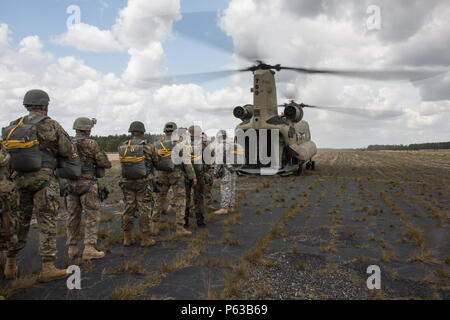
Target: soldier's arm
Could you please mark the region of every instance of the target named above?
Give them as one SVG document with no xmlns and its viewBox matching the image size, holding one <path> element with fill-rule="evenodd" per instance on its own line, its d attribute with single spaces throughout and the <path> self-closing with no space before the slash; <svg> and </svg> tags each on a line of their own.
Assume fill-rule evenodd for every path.
<svg viewBox="0 0 450 320">
<path fill-rule="evenodd" d="M 75 152 L 69 135 L 68 134 L 57 121 L 53 121 L 53 126 L 55 131 L 56 139 L 57 137 L 58 152 L 58 156 L 68 159 L 73 157 L 74 152 Z"/>
<path fill-rule="evenodd" d="M 107 156 L 104 150 L 98 145 L 96 141 L 92 140 L 91 140 L 93 145 L 95 161 L 97 166 L 102 168 L 109 169 L 113 166 L 112 165 Z"/>
<path fill-rule="evenodd" d="M 144 147 L 144 154 L 146 158 L 147 159 L 151 162 L 153 167 L 156 168 L 158 167 L 160 163 L 160 159 L 158 155 L 155 147 L 151 144 L 146 144 Z"/>
<path fill-rule="evenodd" d="M 196 179 L 196 176 L 194 168 L 191 162 L 190 154 L 191 154 L 188 146 L 186 146 L 183 150 L 182 156 L 183 158 L 183 165 L 188 179 L 192 180 Z"/>
</svg>

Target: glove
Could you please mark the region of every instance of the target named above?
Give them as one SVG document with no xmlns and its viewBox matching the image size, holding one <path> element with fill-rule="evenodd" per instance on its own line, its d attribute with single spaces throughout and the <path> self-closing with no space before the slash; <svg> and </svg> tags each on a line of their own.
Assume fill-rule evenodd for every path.
<svg viewBox="0 0 450 320">
<path fill-rule="evenodd" d="M 102 185 L 99 184 L 98 189 L 98 196 L 100 201 L 103 202 L 108 198 L 110 192 L 106 186 Z"/>
<path fill-rule="evenodd" d="M 205 184 L 210 186 L 213 185 L 214 181 L 214 180 L 210 174 L 209 173 L 205 173 L 204 176 L 204 178 Z"/>
<path fill-rule="evenodd" d="M 67 197 L 71 191 L 70 186 L 66 180 L 62 179 L 59 180 L 60 190 L 60 197 Z"/>
<path fill-rule="evenodd" d="M 155 178 L 152 180 L 153 188 L 154 193 L 160 193 L 162 190 L 162 184 Z"/>
</svg>

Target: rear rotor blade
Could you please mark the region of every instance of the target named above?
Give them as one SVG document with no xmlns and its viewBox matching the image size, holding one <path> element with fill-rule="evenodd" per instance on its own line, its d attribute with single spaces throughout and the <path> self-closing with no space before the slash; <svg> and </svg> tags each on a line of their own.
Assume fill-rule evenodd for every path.
<svg viewBox="0 0 450 320">
<path fill-rule="evenodd" d="M 373 80 L 402 80 L 417 81 L 439 75 L 446 71 L 426 70 L 355 70 L 346 70 L 328 69 L 306 68 L 285 67 L 281 67 L 282 70 L 288 70 L 295 71 L 300 73 L 309 74 L 318 74 L 340 76 L 353 78 L 357 78 Z"/>
<path fill-rule="evenodd" d="M 378 116 L 375 114 L 371 114 L 371 112 L 376 112 L 376 110 L 367 110 L 355 108 L 341 107 L 331 107 L 315 106 L 311 105 L 301 104 L 302 108 L 312 108 L 316 109 L 329 111 L 357 116 L 372 119 L 382 119 L 391 118 L 402 115 L 402 112 L 396 111 L 387 112 L 383 111 L 383 113 Z"/>
</svg>

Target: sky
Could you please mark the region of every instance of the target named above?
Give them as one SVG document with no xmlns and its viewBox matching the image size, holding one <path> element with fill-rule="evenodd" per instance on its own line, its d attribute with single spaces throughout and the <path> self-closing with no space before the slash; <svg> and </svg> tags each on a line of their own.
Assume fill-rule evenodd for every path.
<svg viewBox="0 0 450 320">
<path fill-rule="evenodd" d="M 360 108 L 367 117 L 307 109 L 304 118 L 310 125 L 312 138 L 320 148 L 347 148 L 364 147 L 370 144 L 407 144 L 450 140 L 450 77 L 449 71 L 450 27 L 450 2 L 443 0 L 340 0 L 114 0 L 74 0 L 8 1 L 0 1 L 0 99 L 2 103 L 0 121 L 3 127 L 26 112 L 22 105 L 23 96 L 28 89 L 45 89 L 51 97 L 49 116 L 60 122 L 71 135 L 73 122 L 78 116 L 94 117 L 99 120 L 92 134 L 102 135 L 126 133 L 130 122 L 139 120 L 145 123 L 148 132 L 160 133 L 165 123 L 171 120 L 184 127 L 199 123 L 210 136 L 220 129 L 232 130 L 240 121 L 232 116 L 234 106 L 252 103 L 252 73 L 243 73 L 214 81 L 200 81 L 195 77 L 186 78 L 176 77 L 174 82 L 156 82 L 169 76 L 248 67 L 253 63 L 240 57 L 257 57 L 269 63 L 293 67 L 306 67 L 398 70 L 415 69 L 440 70 L 438 76 L 419 81 L 374 81 L 314 75 L 305 76 L 291 71 L 281 71 L 276 74 L 278 102 L 287 102 L 286 96 L 295 96 L 298 103 L 339 108 Z"/>
</svg>

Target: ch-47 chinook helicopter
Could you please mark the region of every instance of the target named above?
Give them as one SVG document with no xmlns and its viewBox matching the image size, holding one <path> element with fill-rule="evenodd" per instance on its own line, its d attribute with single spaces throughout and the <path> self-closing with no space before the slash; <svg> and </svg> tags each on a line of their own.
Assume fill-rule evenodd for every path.
<svg viewBox="0 0 450 320">
<path fill-rule="evenodd" d="M 256 130 L 259 141 L 261 131 L 266 133 L 267 152 L 279 147 L 277 167 L 277 174 L 301 174 L 304 167 L 311 170 L 315 170 L 315 162 L 313 158 L 317 153 L 316 144 L 312 141 L 309 125 L 303 118 L 305 108 L 314 108 L 337 112 L 361 115 L 363 109 L 327 107 L 321 107 L 297 103 L 293 100 L 280 106 L 278 105 L 275 78 L 275 71 L 290 70 L 310 74 L 324 74 L 380 80 L 416 80 L 432 76 L 433 72 L 425 71 L 370 71 L 340 70 L 326 70 L 299 68 L 283 67 L 279 65 L 268 65 L 258 60 L 256 65 L 246 69 L 238 70 L 239 72 L 246 71 L 253 71 L 254 81 L 252 90 L 254 99 L 253 103 L 234 108 L 233 115 L 243 121 L 236 128 L 236 137 L 239 133 L 244 133 L 251 129 Z M 266 164 L 261 163 L 259 158 L 252 162 L 248 156 L 252 149 L 261 147 L 261 142 L 251 143 L 248 138 L 244 141 L 245 155 L 245 165 L 240 169 L 240 173 L 247 174 L 263 174 L 264 168 L 274 166 L 270 163 Z M 278 131 L 278 146 L 274 146 L 269 133 L 274 130 Z M 284 111 L 281 115 L 277 112 L 279 107 L 283 107 Z M 255 153 L 260 156 L 259 150 Z"/>
</svg>

